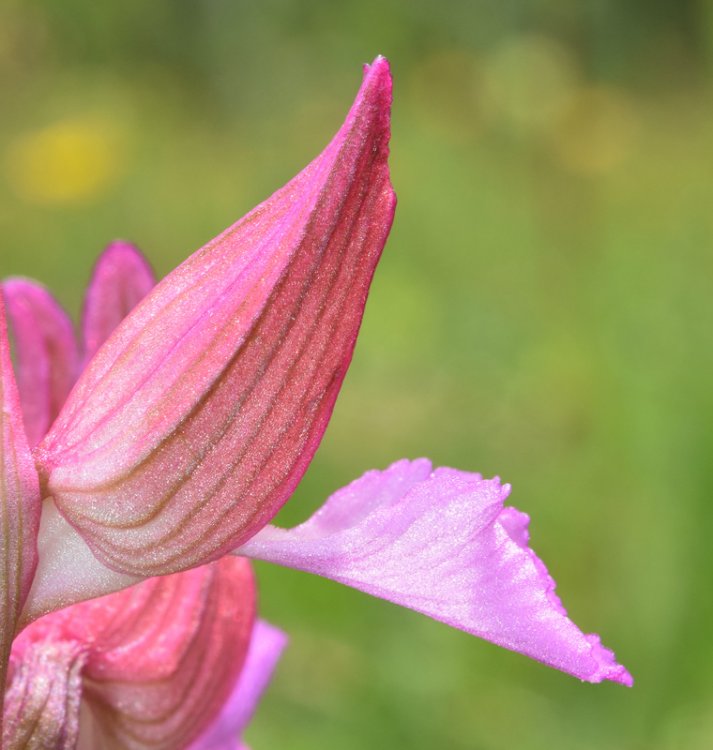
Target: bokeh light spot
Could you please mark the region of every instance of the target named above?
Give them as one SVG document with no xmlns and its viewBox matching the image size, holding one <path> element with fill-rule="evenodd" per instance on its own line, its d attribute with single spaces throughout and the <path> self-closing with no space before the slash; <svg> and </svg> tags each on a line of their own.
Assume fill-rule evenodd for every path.
<svg viewBox="0 0 713 750">
<path fill-rule="evenodd" d="M 609 172 L 623 162 L 634 144 L 637 131 L 637 118 L 633 105 L 622 91 L 606 87 L 586 87 L 577 92 L 554 134 L 554 149 L 564 165 L 574 172 L 595 176 Z"/>
<path fill-rule="evenodd" d="M 539 35 L 529 34 L 507 38 L 489 57 L 486 68 L 486 86 L 493 109 L 513 128 L 526 134 L 547 130 L 556 122 L 568 105 L 576 88 L 579 76 L 577 64 L 569 49 L 555 39 Z"/>
<path fill-rule="evenodd" d="M 79 117 L 59 121 L 39 130 L 21 135 L 9 144 L 6 155 L 7 176 L 11 186 L 22 199 L 34 204 L 62 204 L 87 202 L 99 197 L 120 175 L 122 143 L 121 130 L 114 124 L 94 117 Z"/>
</svg>

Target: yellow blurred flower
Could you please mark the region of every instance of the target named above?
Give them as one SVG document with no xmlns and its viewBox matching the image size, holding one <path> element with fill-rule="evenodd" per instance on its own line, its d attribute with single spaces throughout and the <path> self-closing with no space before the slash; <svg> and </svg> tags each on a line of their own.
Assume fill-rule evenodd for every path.
<svg viewBox="0 0 713 750">
<path fill-rule="evenodd" d="M 96 198 L 116 180 L 120 173 L 122 139 L 120 129 L 113 123 L 94 117 L 78 117 L 59 121 L 40 130 L 21 135 L 9 145 L 6 155 L 6 164 L 8 180 L 17 194 L 28 202 L 46 204 L 82 203 Z"/>
</svg>

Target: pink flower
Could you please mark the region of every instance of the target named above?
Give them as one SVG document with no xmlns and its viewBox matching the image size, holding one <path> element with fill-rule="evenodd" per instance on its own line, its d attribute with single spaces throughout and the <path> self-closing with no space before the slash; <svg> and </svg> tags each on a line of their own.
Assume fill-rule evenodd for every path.
<svg viewBox="0 0 713 750">
<path fill-rule="evenodd" d="M 97 264 L 84 307 L 82 348 L 76 345 L 68 318 L 42 287 L 24 280 L 6 282 L 3 289 L 16 346 L 17 388 L 12 372 L 4 324 L 0 324 L 0 420 L 3 524 L 4 655 L 10 651 L 8 633 L 46 613 L 128 587 L 155 575 L 180 575 L 230 554 L 262 559 L 316 573 L 401 604 L 593 682 L 605 679 L 631 684 L 630 676 L 595 636 L 584 635 L 567 617 L 544 566 L 528 546 L 527 516 L 503 504 L 511 489 L 497 480 L 448 468 L 433 469 L 427 460 L 397 462 L 386 470 L 370 472 L 333 495 L 312 519 L 289 531 L 268 524 L 299 482 L 321 440 L 352 355 L 371 279 L 392 223 L 395 201 L 387 165 L 390 130 L 391 80 L 388 63 L 380 57 L 366 70 L 361 90 L 341 129 L 320 156 L 278 192 L 183 263 L 155 287 L 148 265 L 130 245 L 112 245 Z M 81 681 L 87 663 L 52 641 L 69 680 Z"/>
</svg>

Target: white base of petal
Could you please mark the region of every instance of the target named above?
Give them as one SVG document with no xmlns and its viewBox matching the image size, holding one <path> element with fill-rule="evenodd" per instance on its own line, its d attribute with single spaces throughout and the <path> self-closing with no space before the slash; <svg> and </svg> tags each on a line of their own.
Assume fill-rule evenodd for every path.
<svg viewBox="0 0 713 750">
<path fill-rule="evenodd" d="M 59 512 L 51 499 L 46 499 L 43 503 L 38 541 L 39 559 L 36 575 L 21 617 L 21 626 L 25 626 L 43 615 L 76 603 L 118 591 L 137 583 L 142 579 L 113 571 L 100 563 L 79 534 Z"/>
</svg>

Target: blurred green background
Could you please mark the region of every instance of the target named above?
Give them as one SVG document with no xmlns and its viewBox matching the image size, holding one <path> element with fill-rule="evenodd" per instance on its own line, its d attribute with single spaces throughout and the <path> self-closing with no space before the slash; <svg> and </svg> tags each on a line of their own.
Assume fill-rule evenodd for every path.
<svg viewBox="0 0 713 750">
<path fill-rule="evenodd" d="M 291 645 L 247 738 L 256 750 L 338 748 L 704 750 L 713 747 L 713 508 L 713 344 L 713 212 L 710 204 L 713 156 L 713 4 L 701 1 L 425 0 L 296 1 L 160 0 L 98 3 L 93 0 L 4 0 L 0 6 L 0 273 L 33 275 L 51 285 L 75 314 L 93 260 L 106 242 L 118 236 L 136 241 L 163 274 L 291 177 L 321 150 L 341 122 L 361 79 L 360 65 L 381 52 L 391 59 L 395 78 L 393 177 L 400 201 L 395 226 L 375 281 L 356 356 L 323 446 L 282 521 L 304 519 L 328 493 L 372 467 L 382 467 L 403 456 L 428 455 L 438 463 L 499 475 L 514 485 L 512 502 L 532 515 L 533 545 L 547 562 L 573 618 L 587 631 L 598 631 L 635 675 L 636 687 L 590 686 L 412 613 L 316 578 L 260 565 L 262 614 L 291 633 Z"/>
</svg>

